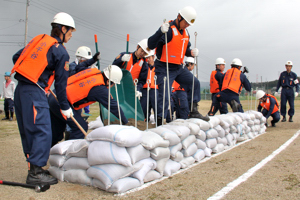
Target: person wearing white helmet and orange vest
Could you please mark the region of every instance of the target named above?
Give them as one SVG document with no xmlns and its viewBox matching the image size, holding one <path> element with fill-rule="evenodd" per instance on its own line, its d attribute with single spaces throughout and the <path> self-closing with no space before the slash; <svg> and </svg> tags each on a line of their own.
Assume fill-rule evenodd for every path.
<svg viewBox="0 0 300 200">
<path fill-rule="evenodd" d="M 54 16 L 51 26 L 52 26 L 51 35 L 42 34 L 35 37 L 28 43 L 26 47 L 18 51 L 13 57 L 14 66 L 11 72 L 16 72 L 14 78 L 19 81 L 15 91 L 15 106 L 16 116 L 21 137 L 24 153 L 30 165 L 26 182 L 28 184 L 57 184 L 57 179 L 49 175 L 49 172 L 41 168 L 46 165 L 49 157 L 52 137 L 51 124 L 48 101 L 46 95 L 52 83 L 55 79 L 55 88 L 57 92 L 57 97 L 60 105 L 61 111 L 68 119 L 73 113 L 68 102 L 66 92 L 67 81 L 69 72 L 69 55 L 62 43 L 68 43 L 72 36 L 72 32 L 76 31 L 73 18 L 68 13 L 60 12 Z"/>
<path fill-rule="evenodd" d="M 281 94 L 280 112 L 283 117 L 281 121 L 284 122 L 286 121 L 286 104 L 288 101 L 290 108 L 288 111 L 289 118 L 289 122 L 293 122 L 293 116 L 295 112 L 294 105 L 294 100 L 296 96 L 297 98 L 299 91 L 299 81 L 297 78 L 297 74 L 291 71 L 293 65 L 292 61 L 287 61 L 285 65 L 286 69 L 286 71 L 282 72 L 280 75 L 277 85 L 276 89 L 275 96 L 279 96 L 278 93 L 279 88 L 282 87 Z M 294 86 L 296 89 L 295 93 L 294 91 Z"/>
<path fill-rule="evenodd" d="M 225 61 L 223 58 L 217 58 L 215 63 L 216 69 L 217 70 L 212 71 L 210 78 L 210 86 L 211 98 L 213 101 L 213 97 L 217 94 L 216 93 L 220 92 L 222 88 L 222 84 L 224 76 L 224 71 L 226 62 Z M 220 114 L 224 114 L 228 112 L 227 107 L 227 103 L 223 102 L 222 101 L 220 107 L 224 107 L 223 111 L 220 111 Z M 215 113 L 218 111 L 218 107 L 213 107 L 213 105 L 211 105 L 211 108 L 209 112 L 208 113 L 209 116 L 214 115 L 213 113 Z"/>
<path fill-rule="evenodd" d="M 219 109 L 221 113 L 225 113 L 229 112 L 222 106 L 220 106 L 221 101 L 222 102 L 230 104 L 231 107 L 233 112 L 244 112 L 241 103 L 240 105 L 239 95 L 242 88 L 243 86 L 247 91 L 251 92 L 251 85 L 249 81 L 245 75 L 240 70 L 242 66 L 242 62 L 240 59 L 236 58 L 232 61 L 231 65 L 231 69 L 227 70 L 224 76 L 222 87 L 221 91 L 216 94 L 213 98 L 212 107 L 217 108 Z M 215 115 L 217 109 L 214 109 L 216 110 L 209 112 L 213 115 L 211 116 Z"/>
<path fill-rule="evenodd" d="M 67 94 L 68 100 L 71 105 L 73 109 L 74 117 L 86 132 L 88 128 L 88 125 L 81 115 L 81 113 L 77 111 L 93 103 L 98 102 L 108 109 L 108 97 L 109 73 L 109 67 L 111 68 L 111 86 L 114 84 L 120 84 L 123 75 L 121 70 L 118 66 L 112 65 L 102 70 L 104 71 L 102 72 L 96 68 L 90 68 L 84 69 L 68 78 Z M 81 131 L 73 121 L 69 119 L 65 119 L 61 113 L 59 105 L 53 96 L 54 95 L 49 95 L 49 102 L 51 114 L 53 138 L 52 142 L 52 146 L 59 142 L 59 141 L 63 139 L 63 133 L 67 124 L 71 127 L 70 135 L 64 140 L 75 139 L 83 139 L 84 135 Z M 116 101 L 112 97 L 110 103 L 110 112 L 119 118 L 118 106 Z M 122 108 L 120 108 L 120 112 L 121 116 L 122 124 L 127 124 L 128 121 L 123 112 Z"/>
<path fill-rule="evenodd" d="M 159 89 L 158 108 L 158 125 L 162 124 L 164 118 L 167 116 L 169 104 L 168 97 L 168 91 L 171 91 L 171 85 L 175 79 L 186 91 L 192 92 L 193 83 L 194 81 L 194 88 L 200 88 L 200 81 L 190 73 L 188 69 L 183 66 L 184 57 L 197 57 L 199 52 L 197 48 L 191 49 L 191 44 L 189 41 L 190 37 L 187 28 L 193 25 L 196 19 L 197 14 L 194 8 L 190 6 L 187 6 L 180 10 L 176 18 L 176 19 L 164 23 L 152 36 L 148 38 L 148 46 L 151 50 L 156 48 L 156 59 L 155 63 L 157 79 Z M 201 115 L 198 110 L 198 103 L 201 99 L 200 93 L 194 90 L 193 99 L 193 107 L 189 115 L 190 118 L 198 118 L 209 121 L 209 117 Z M 164 77 L 167 77 L 167 73 L 169 73 L 169 89 L 166 82 L 165 93 L 165 99 L 163 99 L 164 81 Z M 165 108 L 162 107 L 164 100 L 165 102 Z M 167 41 L 165 41 L 165 33 L 167 36 Z M 167 44 L 168 56 L 166 52 L 166 46 Z M 164 116 L 162 116 L 162 111 L 164 109 Z M 168 65 L 169 72 L 167 72 L 167 67 Z"/>
<path fill-rule="evenodd" d="M 277 100 L 274 96 L 270 94 L 266 94 L 264 91 L 260 90 L 259 89 L 256 93 L 256 99 L 260 101 L 258 106 L 257 111 L 262 113 L 264 117 L 266 117 L 267 120 L 271 115 L 273 119 L 271 122 L 272 126 L 273 127 L 277 126 L 274 124 L 277 123 L 280 119 L 279 109 L 279 105 Z M 266 126 L 268 126 L 268 123 L 266 123 Z M 262 107 L 264 109 L 261 111 Z"/>
<path fill-rule="evenodd" d="M 138 78 L 136 97 L 141 98 L 142 96 L 142 89 L 146 81 L 148 73 L 148 65 L 145 59 L 145 55 L 146 57 L 150 52 L 150 50 L 147 45 L 147 39 L 143 39 L 138 43 L 136 51 L 129 53 L 123 52 L 118 55 L 113 62 L 112 65 L 116 65 L 127 70 L 131 73 L 133 81 Z"/>
</svg>

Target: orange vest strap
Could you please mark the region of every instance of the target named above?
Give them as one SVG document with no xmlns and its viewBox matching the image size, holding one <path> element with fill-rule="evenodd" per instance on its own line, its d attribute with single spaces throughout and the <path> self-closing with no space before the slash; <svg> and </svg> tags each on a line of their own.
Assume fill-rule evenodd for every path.
<svg viewBox="0 0 300 200">
<path fill-rule="evenodd" d="M 138 79 L 140 74 L 140 72 L 142 68 L 144 61 L 144 59 L 140 59 L 139 61 L 134 64 L 133 65 L 133 60 L 132 53 L 130 59 L 127 63 L 126 70 L 127 70 L 131 73 L 132 77 L 133 80 Z"/>
</svg>

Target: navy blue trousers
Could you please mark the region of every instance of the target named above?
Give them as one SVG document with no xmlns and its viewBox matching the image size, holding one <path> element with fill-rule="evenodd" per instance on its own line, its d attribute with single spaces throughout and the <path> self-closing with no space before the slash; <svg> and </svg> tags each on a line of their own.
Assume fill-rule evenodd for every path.
<svg viewBox="0 0 300 200">
<path fill-rule="evenodd" d="M 288 111 L 288 115 L 291 116 L 293 116 L 295 111 L 294 106 L 294 98 L 295 100 L 294 90 L 290 88 L 282 88 L 281 95 L 280 112 L 282 116 L 286 116 L 286 107 L 287 101 L 290 107 Z"/>
</svg>

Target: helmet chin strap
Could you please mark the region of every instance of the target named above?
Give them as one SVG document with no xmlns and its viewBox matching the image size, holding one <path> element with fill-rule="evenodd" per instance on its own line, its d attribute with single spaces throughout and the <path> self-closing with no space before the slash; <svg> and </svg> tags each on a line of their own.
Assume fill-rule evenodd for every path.
<svg viewBox="0 0 300 200">
<path fill-rule="evenodd" d="M 63 33 L 62 29 L 62 25 L 58 24 L 57 23 L 57 28 L 58 26 L 60 31 L 63 35 L 62 43 L 64 43 L 65 38 L 65 34 L 69 31 L 71 27 L 65 26 L 67 30 L 66 33 Z"/>
</svg>

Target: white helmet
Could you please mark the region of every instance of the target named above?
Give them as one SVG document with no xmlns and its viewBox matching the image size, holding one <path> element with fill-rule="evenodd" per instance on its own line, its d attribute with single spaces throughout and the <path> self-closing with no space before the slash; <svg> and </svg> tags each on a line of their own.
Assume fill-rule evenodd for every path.
<svg viewBox="0 0 300 200">
<path fill-rule="evenodd" d="M 62 12 L 58 13 L 54 16 L 52 23 L 51 21 L 51 25 L 54 24 L 58 24 L 68 26 L 73 28 L 74 29 L 73 32 L 76 31 L 75 24 L 74 20 L 73 19 L 69 14 Z"/>
<path fill-rule="evenodd" d="M 264 95 L 265 97 L 265 92 L 261 90 L 258 90 L 256 93 L 256 99 L 259 99 L 263 97 Z"/>
<path fill-rule="evenodd" d="M 150 52 L 150 49 L 148 47 L 148 39 L 144 39 L 142 40 L 137 44 L 147 53 L 146 57 Z"/>
<path fill-rule="evenodd" d="M 292 61 L 287 61 L 285 65 L 293 65 Z"/>
<path fill-rule="evenodd" d="M 82 57 L 86 59 L 91 59 L 92 57 L 92 53 L 90 48 L 85 46 L 82 46 L 78 48 L 75 54 L 77 56 Z"/>
<path fill-rule="evenodd" d="M 190 24 L 188 25 L 193 25 L 195 21 L 197 14 L 194 8 L 190 6 L 187 6 L 183 8 L 184 9 L 179 10 L 179 14 Z"/>
<path fill-rule="evenodd" d="M 242 61 L 240 59 L 236 58 L 234 59 L 233 60 L 231 64 L 232 65 L 242 66 Z"/>
<path fill-rule="evenodd" d="M 120 82 L 122 79 L 123 74 L 121 69 L 118 66 L 114 65 L 109 65 L 108 67 L 103 70 L 106 77 L 109 79 L 109 67 L 111 71 L 111 75 L 110 80 L 116 84 L 120 84 Z"/>
<path fill-rule="evenodd" d="M 187 57 L 186 62 L 189 63 L 195 63 L 195 59 L 192 57 Z"/>
<path fill-rule="evenodd" d="M 150 50 L 148 55 L 144 57 L 146 57 L 147 58 L 154 55 L 155 54 L 154 50 Z"/>
<path fill-rule="evenodd" d="M 225 66 L 226 63 L 224 59 L 222 58 L 217 58 L 215 64 L 216 65 L 224 64 Z"/>
</svg>

